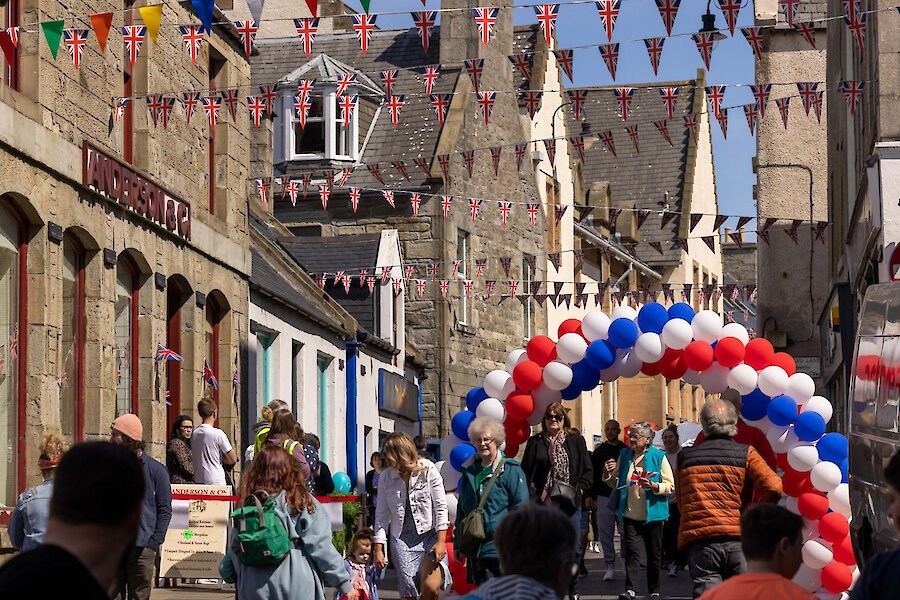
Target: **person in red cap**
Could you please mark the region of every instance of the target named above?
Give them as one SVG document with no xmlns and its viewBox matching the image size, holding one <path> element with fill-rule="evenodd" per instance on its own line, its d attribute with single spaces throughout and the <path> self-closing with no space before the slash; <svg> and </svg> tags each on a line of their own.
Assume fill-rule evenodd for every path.
<svg viewBox="0 0 900 600">
<path fill-rule="evenodd" d="M 141 420 L 135 414 L 124 414 L 114 421 L 111 428 L 111 442 L 125 447 L 136 454 L 141 463 L 146 484 L 138 535 L 125 563 L 124 572 L 120 573 L 117 599 L 146 600 L 150 597 L 157 553 L 164 539 L 172 514 L 172 498 L 169 474 L 164 465 L 144 453 L 143 430 Z"/>
</svg>

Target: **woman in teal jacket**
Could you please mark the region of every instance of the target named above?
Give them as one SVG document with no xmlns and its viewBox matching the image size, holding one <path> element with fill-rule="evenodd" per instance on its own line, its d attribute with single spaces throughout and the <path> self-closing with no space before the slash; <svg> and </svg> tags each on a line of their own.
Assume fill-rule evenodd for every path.
<svg viewBox="0 0 900 600">
<path fill-rule="evenodd" d="M 488 579 L 500 576 L 499 561 L 493 539 L 495 529 L 510 510 L 528 503 L 529 493 L 523 469 L 515 460 L 504 458 L 498 448 L 505 442 L 505 431 L 501 422 L 489 417 L 479 417 L 472 421 L 468 429 L 469 440 L 475 447 L 478 455 L 472 464 L 464 469 L 460 484 L 455 529 L 459 527 L 464 517 L 476 509 L 492 478 L 497 477 L 484 504 L 483 513 L 486 538 L 472 556 L 468 556 L 467 567 L 475 583 L 479 585 Z"/>
</svg>

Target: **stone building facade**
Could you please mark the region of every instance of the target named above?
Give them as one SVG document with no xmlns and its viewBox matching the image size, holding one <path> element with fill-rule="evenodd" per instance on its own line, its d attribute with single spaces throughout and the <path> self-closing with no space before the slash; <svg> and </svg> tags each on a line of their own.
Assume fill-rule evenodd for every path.
<svg viewBox="0 0 900 600">
<path fill-rule="evenodd" d="M 242 101 L 233 121 L 225 109 L 213 133 L 199 108 L 189 125 L 180 107 L 171 111 L 167 128 L 153 126 L 144 96 L 196 90 L 205 96 L 225 87 L 246 90 L 250 71 L 235 31 L 216 27 L 206 37 L 196 64 L 184 53 L 178 28 L 163 26 L 155 43 L 147 36 L 133 69 L 129 67 L 119 26 L 140 21 L 136 8 L 122 11 L 121 6 L 43 1 L 11 4 L 19 10 L 7 13 L 6 26 L 34 23 L 47 14 L 67 21 L 106 9 L 115 11 L 106 53 L 101 53 L 94 35 L 90 36 L 77 71 L 64 46 L 54 60 L 36 25 L 23 28 L 13 63 L 3 63 L 4 84 L 0 85 L 0 221 L 2 252 L 0 279 L 0 365 L 0 447 L 6 449 L 0 470 L 0 507 L 14 504 L 17 492 L 40 481 L 38 446 L 43 434 L 59 430 L 69 442 L 107 438 L 114 417 L 130 411 L 141 416 L 148 452 L 162 460 L 171 423 L 180 412 L 194 416 L 198 399 L 211 394 L 220 404 L 220 426 L 235 440 L 238 422 L 232 379 L 246 338 L 249 271 L 246 200 L 250 121 Z M 164 2 L 163 13 L 166 23 L 200 22 L 177 2 Z M 207 361 L 221 384 L 217 392 L 203 383 L 203 361 Z M 181 354 L 183 361 L 156 362 L 158 344 Z M 114 98 L 130 98 L 120 119 L 113 119 Z"/>
</svg>

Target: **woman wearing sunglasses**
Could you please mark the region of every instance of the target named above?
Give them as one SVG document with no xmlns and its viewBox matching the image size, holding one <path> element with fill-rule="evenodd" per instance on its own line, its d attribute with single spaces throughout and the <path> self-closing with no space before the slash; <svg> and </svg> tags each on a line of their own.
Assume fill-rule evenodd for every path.
<svg viewBox="0 0 900 600">
<path fill-rule="evenodd" d="M 530 437 L 525 448 L 522 463 L 532 498 L 539 503 L 562 510 L 571 520 L 576 532 L 576 541 L 580 535 L 585 491 L 591 488 L 593 478 L 592 463 L 584 438 L 572 428 L 567 414 L 561 403 L 553 403 L 546 408 L 540 432 Z M 578 576 L 574 575 L 570 583 L 569 596 L 574 600 L 579 597 L 577 588 Z M 575 551 L 580 554 L 580 544 Z M 581 557 L 576 556 L 576 565 Z"/>
</svg>

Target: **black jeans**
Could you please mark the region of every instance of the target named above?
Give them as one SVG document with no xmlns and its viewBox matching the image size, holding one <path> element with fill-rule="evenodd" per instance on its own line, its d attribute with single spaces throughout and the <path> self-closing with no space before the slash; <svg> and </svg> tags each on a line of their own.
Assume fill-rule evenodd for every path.
<svg viewBox="0 0 900 600">
<path fill-rule="evenodd" d="M 696 599 L 705 592 L 732 576 L 744 573 L 746 569 L 746 563 L 739 540 L 721 539 L 703 540 L 691 544 L 688 548 L 689 571 L 693 582 L 693 595 Z"/>
<path fill-rule="evenodd" d="M 480 586 L 483 583 L 490 579 L 501 576 L 499 561 L 497 558 L 467 558 L 468 576 L 470 582 Z"/>
<path fill-rule="evenodd" d="M 624 518 L 624 545 L 626 572 L 626 589 L 637 592 L 637 585 L 640 574 L 642 559 L 646 562 L 648 590 L 650 594 L 659 592 L 660 586 L 660 575 L 662 555 L 663 521 L 648 522 L 638 521 Z"/>
<path fill-rule="evenodd" d="M 678 535 L 681 518 L 677 503 L 669 503 L 669 517 L 665 522 L 663 529 L 663 557 L 665 562 L 682 567 L 686 565 L 686 558 L 685 553 L 678 549 Z"/>
</svg>

